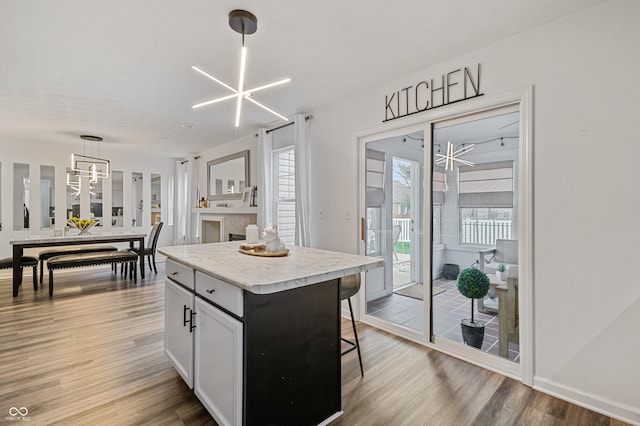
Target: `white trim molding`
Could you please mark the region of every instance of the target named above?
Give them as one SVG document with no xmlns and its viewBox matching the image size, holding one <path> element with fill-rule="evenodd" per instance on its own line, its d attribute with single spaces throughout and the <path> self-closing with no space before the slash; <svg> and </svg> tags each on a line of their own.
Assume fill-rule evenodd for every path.
<svg viewBox="0 0 640 426">
<path fill-rule="evenodd" d="M 557 382 L 546 378 L 535 376 L 533 388 L 536 390 L 574 404 L 608 416 L 627 423 L 640 426 L 640 412 L 637 407 L 631 406 L 614 401 L 599 395 L 592 394 Z"/>
</svg>

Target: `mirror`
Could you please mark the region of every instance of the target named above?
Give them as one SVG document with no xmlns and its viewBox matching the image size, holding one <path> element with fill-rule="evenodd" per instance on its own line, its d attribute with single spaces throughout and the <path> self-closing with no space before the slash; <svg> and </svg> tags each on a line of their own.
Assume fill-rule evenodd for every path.
<svg viewBox="0 0 640 426">
<path fill-rule="evenodd" d="M 73 217 L 80 217 L 80 204 L 81 182 L 79 177 L 74 175 L 68 167 L 66 170 L 67 182 L 66 191 L 66 219 L 69 219 Z M 66 227 L 66 220 L 65 225 Z"/>
<path fill-rule="evenodd" d="M 132 175 L 132 226 L 142 226 L 143 202 L 143 177 L 142 173 L 138 172 L 133 172 Z"/>
<path fill-rule="evenodd" d="M 55 225 L 55 166 L 49 166 L 41 165 L 40 168 L 40 226 L 42 229 L 51 228 Z"/>
<path fill-rule="evenodd" d="M 210 200 L 233 199 L 242 199 L 245 188 L 250 186 L 249 161 L 249 150 L 245 150 L 237 153 L 207 162 L 208 185 L 208 194 L 207 198 Z"/>
<path fill-rule="evenodd" d="M 111 175 L 112 183 L 112 227 L 123 227 L 124 223 L 123 218 L 123 171 L 112 171 Z"/>
<path fill-rule="evenodd" d="M 153 224 L 161 221 L 161 178 L 160 174 L 153 174 L 152 172 L 151 177 L 151 223 Z"/>
<path fill-rule="evenodd" d="M 14 200 L 13 215 L 13 229 L 17 231 L 29 229 L 30 215 L 30 189 L 29 164 L 14 163 L 14 168 L 13 173 L 14 183 L 13 187 L 14 191 L 13 200 Z"/>
<path fill-rule="evenodd" d="M 103 203 L 102 205 L 103 197 L 103 192 L 102 179 L 97 179 L 97 182 L 90 184 L 90 218 L 95 219 L 98 223 L 94 226 L 103 226 Z"/>
</svg>

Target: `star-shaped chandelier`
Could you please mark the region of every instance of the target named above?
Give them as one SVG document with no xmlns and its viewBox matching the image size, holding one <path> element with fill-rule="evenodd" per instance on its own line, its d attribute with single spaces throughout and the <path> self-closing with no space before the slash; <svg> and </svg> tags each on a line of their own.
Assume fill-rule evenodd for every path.
<svg viewBox="0 0 640 426">
<path fill-rule="evenodd" d="M 194 70 L 214 81 L 232 92 L 232 94 L 218 98 L 193 105 L 192 108 L 194 109 L 231 99 L 236 98 L 236 108 L 235 127 L 239 127 L 243 99 L 251 102 L 285 121 L 289 121 L 286 117 L 252 98 L 253 94 L 262 90 L 289 82 L 292 79 L 288 78 L 246 90 L 244 81 L 246 65 L 247 51 L 244 41 L 245 34 L 254 34 L 257 30 L 257 18 L 249 12 L 242 10 L 234 10 L 229 13 L 229 24 L 234 31 L 242 34 L 242 46 L 238 88 L 236 89 L 203 70 L 195 65 L 191 65 Z"/>
<path fill-rule="evenodd" d="M 458 162 L 462 164 L 474 167 L 475 163 L 465 160 L 460 159 L 459 157 L 464 154 L 469 152 L 474 149 L 474 144 L 467 145 L 457 150 L 453 150 L 455 149 L 452 143 L 448 140 L 447 147 L 447 151 L 446 155 L 442 154 L 435 154 L 438 158 L 435 163 L 438 165 L 445 163 L 445 170 L 454 170 L 454 162 Z"/>
</svg>

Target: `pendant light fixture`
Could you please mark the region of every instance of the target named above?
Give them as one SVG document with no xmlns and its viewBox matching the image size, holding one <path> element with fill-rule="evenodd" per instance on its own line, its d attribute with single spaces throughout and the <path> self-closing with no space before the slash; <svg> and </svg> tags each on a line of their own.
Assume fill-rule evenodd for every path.
<svg viewBox="0 0 640 426">
<path fill-rule="evenodd" d="M 250 89 L 246 89 L 245 84 L 245 76 L 247 57 L 247 50 L 245 44 L 245 34 L 254 34 L 257 30 L 257 18 L 252 14 L 244 10 L 234 10 L 229 13 L 229 24 L 232 29 L 242 35 L 242 42 L 240 68 L 238 82 L 238 88 L 236 89 L 208 73 L 196 65 L 191 65 L 194 70 L 224 87 L 232 92 L 232 94 L 193 105 L 192 108 L 194 109 L 235 98 L 236 102 L 235 127 L 239 127 L 242 105 L 242 100 L 247 100 L 283 120 L 289 121 L 286 117 L 272 109 L 257 101 L 252 97 L 254 93 L 266 89 L 289 82 L 291 79 L 287 78 Z"/>
</svg>

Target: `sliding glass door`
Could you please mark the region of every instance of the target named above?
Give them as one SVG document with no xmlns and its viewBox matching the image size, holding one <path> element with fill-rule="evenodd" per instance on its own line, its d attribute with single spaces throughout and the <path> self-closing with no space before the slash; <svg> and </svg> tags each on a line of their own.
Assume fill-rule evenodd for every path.
<svg viewBox="0 0 640 426">
<path fill-rule="evenodd" d="M 421 336 L 435 344 L 462 345 L 517 362 L 520 358 L 518 296 L 518 228 L 519 111 L 516 105 L 431 123 L 430 154 L 425 156 L 424 130 L 411 129 L 394 135 L 365 142 L 364 198 L 365 208 L 363 231 L 366 255 L 384 258 L 385 267 L 366 273 L 365 312 L 370 321 L 383 323 L 410 337 Z M 486 283 L 487 295 L 474 299 L 467 298 L 457 287 L 458 275 L 469 269 Z M 430 192 L 430 203 L 425 211 L 424 187 Z M 424 227 L 430 227 L 430 240 L 424 241 Z M 468 337 L 468 333 L 479 335 L 474 341 Z M 425 157 L 431 160 L 425 172 Z"/>
<path fill-rule="evenodd" d="M 432 183 L 432 269 L 433 273 L 432 324 L 433 340 L 444 339 L 518 362 L 520 358 L 519 341 L 518 289 L 518 220 L 519 112 L 515 105 L 433 124 L 431 177 Z M 479 284 L 488 288 L 487 295 L 472 300 L 458 290 L 457 279 L 463 284 L 472 286 Z"/>
<path fill-rule="evenodd" d="M 514 91 L 452 108 L 429 112 L 421 123 L 417 117 L 407 127 L 360 137 L 361 253 L 382 258 L 386 266 L 366 273 L 360 298 L 361 318 L 366 323 L 472 362 L 512 376 L 521 375 L 525 384 L 533 383 L 532 353 L 533 349 L 532 316 L 532 170 L 531 89 Z"/>
</svg>

